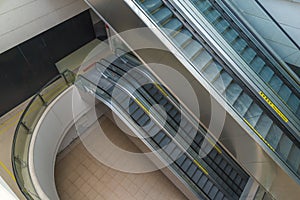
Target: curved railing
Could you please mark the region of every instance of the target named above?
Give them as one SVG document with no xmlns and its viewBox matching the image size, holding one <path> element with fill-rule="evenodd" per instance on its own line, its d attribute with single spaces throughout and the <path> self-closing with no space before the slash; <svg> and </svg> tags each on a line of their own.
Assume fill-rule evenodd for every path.
<svg viewBox="0 0 300 200">
<path fill-rule="evenodd" d="M 28 199 L 33 200 L 37 199 L 41 199 L 37 193 L 34 185 L 32 181 L 29 169 L 29 160 L 28 158 L 30 142 L 32 138 L 32 134 L 41 116 L 49 104 L 60 94 L 71 85 L 72 85 L 75 79 L 73 72 L 67 70 L 55 77 L 44 86 L 31 100 L 24 111 L 17 125 L 14 136 L 13 140 L 12 149 L 12 161 L 13 171 L 16 178 L 17 183 L 24 196 Z"/>
</svg>

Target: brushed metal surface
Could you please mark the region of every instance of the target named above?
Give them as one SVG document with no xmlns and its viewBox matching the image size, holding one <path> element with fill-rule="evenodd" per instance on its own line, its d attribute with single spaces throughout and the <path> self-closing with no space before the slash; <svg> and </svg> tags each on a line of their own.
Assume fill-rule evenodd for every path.
<svg viewBox="0 0 300 200">
<path fill-rule="evenodd" d="M 171 52 L 152 49 L 142 49 L 134 53 L 145 63 L 161 63 L 174 68 L 187 78 L 194 89 L 198 98 L 199 106 L 201 115 L 200 118 L 204 125 L 208 126 L 211 120 L 212 115 L 211 110 L 211 101 L 210 94 L 218 102 L 219 106 L 226 110 L 226 118 L 223 130 L 219 140 L 227 150 L 248 173 L 272 194 L 277 199 L 299 199 L 300 194 L 299 185 L 277 164 L 281 161 L 274 162 L 277 158 L 272 151 L 262 148 L 263 143 L 259 144 L 257 139 L 254 133 L 214 90 L 202 79 L 194 77 L 188 69 L 188 63 L 182 64 Z M 139 17 L 146 17 L 140 11 L 136 11 L 137 15 L 131 10 L 124 1 L 118 0 L 111 1 L 107 0 L 85 0 L 102 19 L 113 29 L 118 33 L 135 28 L 145 27 L 145 24 L 141 21 Z M 186 103 L 190 110 L 193 111 L 193 107 L 189 104 L 190 99 L 183 92 L 185 88 L 181 83 L 167 78 L 165 74 L 155 74 L 159 77 L 161 77 L 164 83 L 182 102 Z M 143 41 L 145 45 L 154 43 L 162 48 L 166 48 L 155 35 L 155 31 L 151 30 L 148 34 L 131 37 L 124 39 L 129 46 L 134 46 L 137 39 Z M 159 38 L 162 40 L 165 38 Z M 171 49 L 174 47 L 168 47 Z"/>
</svg>

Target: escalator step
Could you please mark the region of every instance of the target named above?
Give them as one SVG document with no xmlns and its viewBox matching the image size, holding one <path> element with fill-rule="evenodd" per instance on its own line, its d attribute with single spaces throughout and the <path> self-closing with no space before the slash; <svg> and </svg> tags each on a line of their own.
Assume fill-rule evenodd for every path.
<svg viewBox="0 0 300 200">
<path fill-rule="evenodd" d="M 148 115 L 144 115 L 138 120 L 138 124 L 141 126 L 145 126 L 150 120 L 149 116 Z"/>
<path fill-rule="evenodd" d="M 194 56 L 195 56 L 197 52 L 199 52 L 203 48 L 201 44 L 197 41 L 193 39 L 184 49 L 184 52 L 188 57 L 190 59 Z"/>
<path fill-rule="evenodd" d="M 167 145 L 171 142 L 171 139 L 169 137 L 165 137 L 160 143 L 160 146 L 163 147 Z"/>
<path fill-rule="evenodd" d="M 156 144 L 160 144 L 160 143 L 162 140 L 166 135 L 162 130 L 156 135 L 155 135 L 153 139 L 158 143 Z"/>
<path fill-rule="evenodd" d="M 179 113 L 177 113 L 174 118 L 175 122 L 178 124 L 180 124 L 181 118 L 181 114 Z"/>
<path fill-rule="evenodd" d="M 187 156 L 184 154 L 182 155 L 176 160 L 176 165 L 177 163 L 180 167 L 185 160 L 186 160 Z M 177 155 L 179 155 L 178 153 Z"/>
<path fill-rule="evenodd" d="M 224 200 L 227 198 L 225 198 L 223 193 L 219 191 L 216 196 L 215 199 L 218 200 Z"/>
<path fill-rule="evenodd" d="M 279 91 L 278 93 L 282 99 L 286 102 L 290 96 L 292 92 L 286 85 L 282 85 L 282 86 Z"/>
<path fill-rule="evenodd" d="M 287 103 L 291 109 L 291 110 L 296 111 L 297 111 L 298 107 L 299 109 L 300 103 L 299 99 L 293 92 L 293 95 L 292 93 L 290 97 L 287 102 Z"/>
<path fill-rule="evenodd" d="M 210 8 L 212 7 L 211 3 L 210 3 L 207 1 L 201 1 L 203 2 L 199 1 L 198 0 L 198 4 L 196 6 L 203 12 L 204 12 Z"/>
<path fill-rule="evenodd" d="M 182 170 L 186 172 L 188 168 L 189 168 L 192 163 L 192 162 L 188 157 L 183 163 L 181 166 Z"/>
<path fill-rule="evenodd" d="M 158 133 L 161 129 L 159 126 L 155 125 L 147 132 L 151 135 L 149 136 L 153 136 L 157 134 L 158 134 Z"/>
<path fill-rule="evenodd" d="M 234 104 L 233 107 L 234 105 L 234 107 L 241 116 L 244 116 L 247 111 L 252 103 L 253 102 L 252 98 L 250 98 L 247 94 L 243 92 Z"/>
<path fill-rule="evenodd" d="M 293 146 L 288 157 L 287 161 L 292 167 L 296 172 L 299 169 L 300 165 L 300 149 L 295 145 L 293 145 Z"/>
<path fill-rule="evenodd" d="M 176 114 L 178 114 L 179 113 L 177 109 L 175 107 L 169 112 L 168 113 L 169 115 L 174 118 Z"/>
<path fill-rule="evenodd" d="M 233 169 L 229 176 L 231 179 L 232 180 L 234 180 L 236 177 L 238 173 L 234 170 Z"/>
<path fill-rule="evenodd" d="M 163 5 L 163 2 L 160 0 L 146 0 L 142 3 L 146 10 L 151 13 L 152 12 L 157 9 Z"/>
<path fill-rule="evenodd" d="M 173 13 L 170 11 L 171 10 L 165 7 L 164 7 L 160 9 L 155 13 L 153 15 L 154 19 L 155 19 L 157 24 L 161 24 L 165 22 L 167 20 L 172 17 Z"/>
<path fill-rule="evenodd" d="M 265 114 L 263 114 L 260 118 L 258 122 L 255 127 L 256 130 L 260 133 L 263 138 L 265 138 L 267 135 L 270 129 L 273 124 L 273 121 Z"/>
<path fill-rule="evenodd" d="M 217 65 L 214 61 L 214 63 L 212 63 L 205 69 L 203 73 L 207 79 L 211 82 L 214 80 L 215 80 L 216 77 L 219 76 L 219 75 L 223 68 L 218 63 Z"/>
<path fill-rule="evenodd" d="M 170 155 L 174 150 L 176 148 L 176 144 L 174 142 L 170 142 L 168 145 L 168 146 L 165 147 L 165 152 Z"/>
<path fill-rule="evenodd" d="M 138 120 L 143 116 L 141 115 L 146 115 L 144 111 L 140 108 L 141 109 L 137 109 L 136 112 L 133 113 L 133 115 L 131 115 L 136 121 L 140 121 Z"/>
<path fill-rule="evenodd" d="M 230 175 L 231 170 L 232 172 L 232 167 L 229 165 L 227 165 L 225 169 L 225 173 L 228 175 Z"/>
<path fill-rule="evenodd" d="M 206 51 L 203 51 L 192 61 L 194 65 L 195 65 L 197 70 L 200 72 L 213 60 L 212 56 Z"/>
<path fill-rule="evenodd" d="M 256 53 L 252 48 L 248 47 L 242 52 L 242 57 L 244 58 L 247 63 L 251 63 L 255 57 L 256 55 Z"/>
<path fill-rule="evenodd" d="M 172 153 L 170 157 L 171 157 L 173 161 L 175 161 L 182 155 L 184 155 L 182 151 L 178 148 L 176 147 L 174 151 Z M 180 165 L 179 163 L 178 165 Z"/>
<path fill-rule="evenodd" d="M 242 89 L 237 83 L 233 82 L 228 86 L 228 87 L 226 91 L 225 92 L 225 97 L 232 106 L 242 92 L 243 91 Z"/>
<path fill-rule="evenodd" d="M 217 155 L 218 157 L 218 152 L 214 149 L 212 149 L 209 154 L 209 156 L 213 161 Z"/>
<path fill-rule="evenodd" d="M 217 19 L 221 17 L 221 15 L 218 11 L 214 9 L 215 10 L 213 10 L 206 15 L 207 18 L 210 23 L 214 23 Z"/>
<path fill-rule="evenodd" d="M 273 75 L 269 83 L 269 84 L 275 92 L 278 92 L 283 84 L 282 80 L 276 75 Z"/>
<path fill-rule="evenodd" d="M 250 107 L 246 113 L 244 118 L 245 118 L 254 128 L 256 124 L 260 118 L 263 112 L 263 111 L 256 103 L 252 103 Z"/>
<path fill-rule="evenodd" d="M 187 171 L 188 176 L 189 176 L 191 179 L 197 170 L 197 166 L 195 164 L 191 164 Z"/>
<path fill-rule="evenodd" d="M 265 64 L 265 63 L 260 57 L 256 56 L 251 62 L 250 65 L 255 72 L 258 73 L 260 72 Z"/>
<path fill-rule="evenodd" d="M 224 20 L 222 20 L 219 22 L 215 24 L 215 27 L 218 32 L 221 33 L 225 32 L 230 26 L 230 25 L 227 21 L 223 19 Z"/>
<path fill-rule="evenodd" d="M 244 39 L 243 39 L 239 37 L 239 38 L 235 40 L 235 41 L 232 45 L 232 46 L 234 49 L 235 50 L 239 53 L 241 53 L 247 46 L 247 44 Z"/>
<path fill-rule="evenodd" d="M 266 139 L 271 146 L 275 149 L 276 149 L 278 145 L 283 133 L 282 133 L 281 129 L 276 125 L 274 123 L 271 127 L 271 128 L 267 136 L 266 135 Z"/>
<path fill-rule="evenodd" d="M 170 35 L 171 35 L 175 32 L 179 30 L 183 25 L 177 18 L 173 18 L 170 20 L 165 24 L 162 26 L 166 29 L 165 31 Z"/>
<path fill-rule="evenodd" d="M 202 175 L 197 184 L 200 188 L 203 188 L 206 183 L 207 183 L 208 179 L 205 175 Z"/>
<path fill-rule="evenodd" d="M 211 199 L 214 199 L 216 196 L 219 190 L 216 186 L 213 186 L 209 192 L 208 195 Z"/>
<path fill-rule="evenodd" d="M 174 37 L 173 38 L 175 42 L 175 44 L 176 42 L 178 46 L 181 47 L 190 40 L 192 39 L 192 34 L 186 29 L 184 29 L 181 31 Z"/>
<path fill-rule="evenodd" d="M 203 171 L 197 170 L 195 174 L 193 175 L 192 179 L 196 184 L 198 182 L 203 173 L 201 172 Z"/>
<path fill-rule="evenodd" d="M 214 184 L 210 181 L 207 181 L 207 182 L 204 187 L 203 190 L 207 195 L 211 189 L 213 185 Z"/>
<path fill-rule="evenodd" d="M 286 135 L 282 135 L 282 136 L 276 150 L 277 150 L 280 155 L 284 158 L 287 159 L 288 156 L 290 152 L 293 145 L 293 143 Z"/>
<path fill-rule="evenodd" d="M 223 35 L 225 39 L 228 43 L 231 43 L 237 39 L 239 35 L 234 29 L 230 28 L 228 29 L 226 29 L 228 30 L 224 32 Z"/>
<path fill-rule="evenodd" d="M 217 90 L 221 93 L 223 93 L 225 90 L 229 85 L 233 79 L 228 73 L 223 70 L 220 75 L 216 80 L 216 81 L 213 82 L 213 84 Z"/>
<path fill-rule="evenodd" d="M 263 81 L 267 83 L 269 82 L 274 74 L 273 70 L 267 66 L 265 66 L 260 72 L 259 74 Z"/>
</svg>

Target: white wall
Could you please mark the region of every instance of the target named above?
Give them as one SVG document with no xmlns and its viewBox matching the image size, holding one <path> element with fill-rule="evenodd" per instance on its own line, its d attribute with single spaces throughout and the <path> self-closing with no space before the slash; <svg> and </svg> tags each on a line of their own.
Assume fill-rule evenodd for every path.
<svg viewBox="0 0 300 200">
<path fill-rule="evenodd" d="M 47 108 L 39 120 L 34 131 L 30 145 L 29 160 L 29 167 L 32 180 L 41 199 L 49 199 L 54 200 L 59 199 L 56 189 L 54 175 L 54 169 L 56 157 L 59 147 L 66 133 L 76 120 L 87 112 L 90 108 L 81 98 L 75 86 L 71 86 L 54 100 Z"/>
<path fill-rule="evenodd" d="M 295 65 L 300 67 L 300 54 L 299 50 L 295 49 L 294 45 L 283 39 L 282 36 L 275 31 L 273 24 L 268 18 L 260 13 L 256 4 L 254 0 L 230 0 L 235 3 L 242 12 L 248 21 L 255 29 L 268 43 L 283 60 L 287 62 Z M 260 0 L 261 3 L 268 11 L 293 39 L 300 47 L 300 5 L 299 3 L 283 0 Z"/>
<path fill-rule="evenodd" d="M 72 17 L 80 13 L 88 8 L 88 7 L 83 0 L 1 0 L 0 3 L 0 54 L 7 50 L 27 40 Z"/>
</svg>

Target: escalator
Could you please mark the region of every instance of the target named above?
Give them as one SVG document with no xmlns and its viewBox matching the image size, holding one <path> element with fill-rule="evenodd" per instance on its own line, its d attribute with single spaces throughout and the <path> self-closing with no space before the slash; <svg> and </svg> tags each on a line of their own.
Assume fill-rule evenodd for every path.
<svg viewBox="0 0 300 200">
<path fill-rule="evenodd" d="M 297 133 L 292 132 L 280 119 L 276 118 L 266 105 L 262 103 L 246 84 L 242 81 L 240 77 L 235 76 L 232 70 L 219 58 L 214 53 L 201 38 L 195 34 L 193 30 L 175 9 L 170 8 L 168 2 L 157 0 L 146 0 L 142 1 L 136 0 L 134 5 L 143 10 L 144 14 L 149 17 L 152 22 L 172 43 L 190 62 L 198 73 L 202 75 L 235 110 L 243 120 L 253 131 L 264 144 L 279 157 L 282 162 L 289 168 L 298 179 L 300 178 L 300 157 L 298 156 L 300 152 L 300 146 L 299 141 L 296 137 Z M 259 57 L 255 55 L 251 57 L 251 61 L 256 66 L 261 66 L 261 68 L 269 69 Z M 218 26 L 226 26 L 226 21 L 221 21 Z M 224 35 L 230 36 L 231 31 Z M 277 80 L 276 76 L 272 77 Z M 286 86 L 281 87 L 286 88 Z"/>
<path fill-rule="evenodd" d="M 181 109 L 178 102 L 155 78 L 147 69 L 135 68 L 141 64 L 136 59 L 130 56 L 122 56 L 121 58 L 113 59 L 115 61 L 102 60 L 95 64 L 95 66 L 82 76 L 81 74 L 75 84 L 84 91 L 89 91 L 102 101 L 104 101 L 118 110 L 122 110 L 131 120 L 141 128 L 147 141 L 156 151 L 161 150 L 160 153 L 165 160 L 173 162 L 170 166 L 180 175 L 200 199 L 240 199 L 243 192 L 250 177 L 231 157 L 218 143 L 214 147 L 205 129 L 186 111 Z M 166 123 L 162 122 L 161 112 L 151 111 L 149 109 L 158 104 L 163 107 L 167 113 Z M 202 155 L 206 153 L 204 157 L 199 155 Z"/>
<path fill-rule="evenodd" d="M 266 84 L 270 91 L 272 91 L 282 102 L 294 115 L 288 118 L 294 118 L 299 127 L 300 111 L 300 99 L 299 80 L 293 80 L 288 73 L 283 73 L 282 64 L 278 63 L 273 59 L 261 50 L 241 28 L 225 11 L 218 2 L 206 0 L 190 0 L 189 2 L 195 7 L 198 13 L 205 17 L 205 18 L 219 34 L 247 64 L 247 68 L 251 70 L 256 74 L 257 74 L 261 81 Z"/>
</svg>

